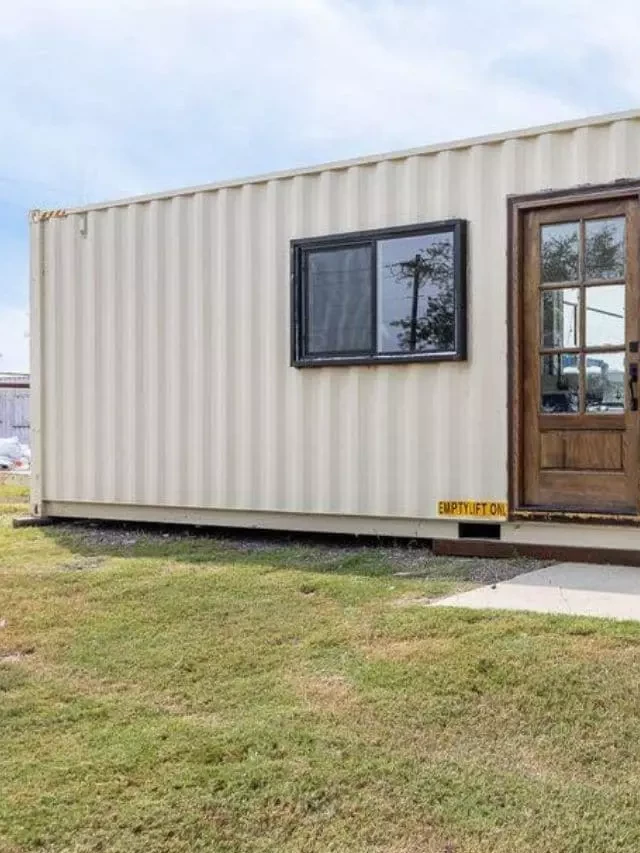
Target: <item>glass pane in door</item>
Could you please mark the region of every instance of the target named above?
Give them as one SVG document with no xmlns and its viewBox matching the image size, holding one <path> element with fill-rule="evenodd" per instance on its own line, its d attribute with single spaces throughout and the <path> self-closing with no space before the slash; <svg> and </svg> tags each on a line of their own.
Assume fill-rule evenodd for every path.
<svg viewBox="0 0 640 853">
<path fill-rule="evenodd" d="M 585 288 L 586 298 L 586 347 L 603 346 L 620 346 L 625 344 L 625 285 L 608 285 L 606 286 L 593 286 Z"/>
<path fill-rule="evenodd" d="M 540 369 L 541 413 L 574 413 L 579 411 L 579 364 L 578 355 L 565 353 L 563 354 L 543 355 L 540 360 Z"/>
<path fill-rule="evenodd" d="M 623 351 L 613 353 L 590 353 L 584 356 L 586 385 L 585 406 L 587 412 L 610 413 L 620 413 L 624 411 L 625 405 L 625 355 Z"/>
<path fill-rule="evenodd" d="M 542 291 L 541 319 L 542 335 L 542 347 L 555 349 L 577 347 L 579 343 L 580 293 L 579 288 L 561 288 Z"/>
<path fill-rule="evenodd" d="M 590 220 L 585 221 L 585 280 L 590 280 L 624 278 L 625 274 L 625 217 L 620 217 L 606 219 Z"/>
<path fill-rule="evenodd" d="M 560 223 L 541 226 L 542 283 L 577 282 L 579 275 L 579 222 Z"/>
</svg>

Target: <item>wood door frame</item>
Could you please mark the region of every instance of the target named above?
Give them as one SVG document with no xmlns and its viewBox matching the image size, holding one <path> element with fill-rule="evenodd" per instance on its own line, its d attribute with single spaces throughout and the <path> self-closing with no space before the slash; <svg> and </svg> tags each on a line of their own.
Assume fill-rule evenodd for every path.
<svg viewBox="0 0 640 853">
<path fill-rule="evenodd" d="M 612 515 L 604 513 L 549 511 L 530 510 L 523 506 L 523 407 L 522 388 L 523 354 L 522 350 L 523 330 L 524 244 L 523 227 L 525 214 L 532 211 L 588 202 L 613 201 L 628 198 L 640 199 L 640 179 L 624 180 L 606 184 L 580 186 L 563 190 L 551 190 L 525 195 L 507 196 L 507 358 L 508 483 L 509 520 L 555 521 L 640 524 L 640 515 Z"/>
</svg>

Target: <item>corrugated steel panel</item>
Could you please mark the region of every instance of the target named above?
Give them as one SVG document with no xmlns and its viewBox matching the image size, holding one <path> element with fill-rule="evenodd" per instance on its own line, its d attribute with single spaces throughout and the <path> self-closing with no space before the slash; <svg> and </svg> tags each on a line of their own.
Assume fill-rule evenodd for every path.
<svg viewBox="0 0 640 853">
<path fill-rule="evenodd" d="M 0 387 L 0 438 L 17 438 L 23 443 L 28 444 L 30 431 L 29 411 L 30 393 L 28 388 L 12 387 Z"/>
<path fill-rule="evenodd" d="M 38 351 L 43 500 L 416 518 L 434 517 L 438 498 L 506 499 L 507 489 L 507 436 L 506 195 L 640 176 L 640 117 L 634 114 L 594 123 L 446 147 L 198 191 L 75 212 L 34 224 L 34 242 L 43 239 L 44 274 L 35 295 L 40 302 Z M 469 357 L 468 362 L 298 369 L 290 367 L 289 241 L 294 238 L 456 217 L 469 219 Z"/>
</svg>

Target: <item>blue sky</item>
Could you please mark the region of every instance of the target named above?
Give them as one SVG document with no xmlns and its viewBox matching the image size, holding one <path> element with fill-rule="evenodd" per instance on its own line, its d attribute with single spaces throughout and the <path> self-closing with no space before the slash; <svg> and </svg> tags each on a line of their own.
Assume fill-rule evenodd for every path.
<svg viewBox="0 0 640 853">
<path fill-rule="evenodd" d="M 215 180 L 640 106 L 640 65 L 636 60 L 640 9 L 634 0 L 441 0 L 101 0 L 26 0 L 2 6 L 0 33 L 0 370 L 27 369 L 28 279 L 27 210 L 32 207 L 56 207 Z"/>
</svg>

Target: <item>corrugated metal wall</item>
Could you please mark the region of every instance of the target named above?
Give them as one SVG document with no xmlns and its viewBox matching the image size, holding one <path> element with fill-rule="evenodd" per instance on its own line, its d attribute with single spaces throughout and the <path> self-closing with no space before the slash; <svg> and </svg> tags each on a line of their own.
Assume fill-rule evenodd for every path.
<svg viewBox="0 0 640 853">
<path fill-rule="evenodd" d="M 506 499 L 507 487 L 506 195 L 640 176 L 640 119 L 628 118 L 606 123 L 347 166 L 78 213 L 33 226 L 42 230 L 45 273 L 41 283 L 40 356 L 43 500 L 80 501 L 425 518 L 434 516 L 438 498 Z M 296 370 L 289 366 L 289 239 L 451 217 L 469 219 L 469 358 L 468 362 Z"/>
<path fill-rule="evenodd" d="M 9 388 L 0 386 L 0 438 L 11 438 L 16 437 L 23 443 L 28 444 L 30 436 L 29 405 L 30 393 L 28 388 Z"/>
</svg>

